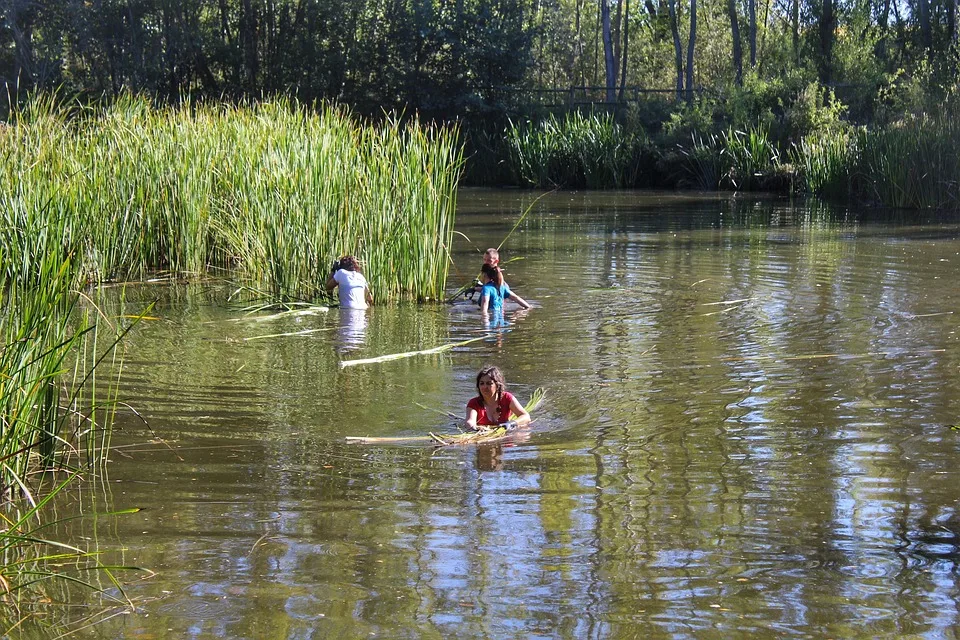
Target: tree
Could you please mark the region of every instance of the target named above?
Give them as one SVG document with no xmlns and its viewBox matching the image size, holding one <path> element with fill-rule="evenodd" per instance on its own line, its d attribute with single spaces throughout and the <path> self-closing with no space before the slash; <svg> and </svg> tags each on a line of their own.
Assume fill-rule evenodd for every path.
<svg viewBox="0 0 960 640">
<path fill-rule="evenodd" d="M 602 31 L 602 36 L 605 65 L 605 75 L 606 101 L 613 104 L 616 100 L 616 74 L 617 66 L 614 57 L 611 29 L 611 21 L 609 0 L 599 0 L 600 4 Z"/>
<path fill-rule="evenodd" d="M 687 101 L 692 103 L 693 95 L 694 56 L 695 51 L 696 31 L 697 28 L 696 23 L 697 0 L 690 0 L 690 15 L 689 36 L 687 46 L 686 86 Z"/>
<path fill-rule="evenodd" d="M 833 69 L 833 51 L 836 23 L 834 8 L 834 0 L 822 0 L 821 10 L 818 27 L 819 33 L 819 73 L 821 82 L 827 84 L 832 81 Z"/>
<path fill-rule="evenodd" d="M 667 0 L 674 51 L 674 61 L 676 77 L 676 82 L 675 86 L 678 101 L 683 97 L 684 89 L 684 75 L 683 48 L 680 36 L 678 17 L 676 7 L 676 0 Z"/>
<path fill-rule="evenodd" d="M 736 0 L 728 0 L 727 5 L 728 14 L 731 27 L 732 49 L 733 63 L 735 74 L 735 81 L 738 86 L 742 86 L 743 82 L 743 58 L 738 19 L 736 7 Z"/>
</svg>

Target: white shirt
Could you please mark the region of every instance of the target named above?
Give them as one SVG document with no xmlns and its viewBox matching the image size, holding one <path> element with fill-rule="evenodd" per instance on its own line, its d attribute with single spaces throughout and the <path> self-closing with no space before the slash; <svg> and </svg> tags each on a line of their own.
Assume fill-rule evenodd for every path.
<svg viewBox="0 0 960 640">
<path fill-rule="evenodd" d="M 341 308 L 358 309 L 366 309 L 367 305 L 365 297 L 365 293 L 367 286 L 367 282 L 361 273 L 344 269 L 340 269 L 332 276 L 338 285 L 338 295 L 340 302 Z"/>
</svg>

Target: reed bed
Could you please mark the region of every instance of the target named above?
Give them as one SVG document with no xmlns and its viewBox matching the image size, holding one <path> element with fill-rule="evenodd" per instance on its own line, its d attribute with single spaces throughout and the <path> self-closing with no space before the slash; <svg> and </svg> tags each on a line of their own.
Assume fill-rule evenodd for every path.
<svg viewBox="0 0 960 640">
<path fill-rule="evenodd" d="M 556 186 L 598 189 L 634 186 L 636 179 L 638 150 L 642 140 L 616 123 L 612 115 L 571 112 L 561 119 L 551 116 L 539 122 L 511 123 L 506 132 L 511 167 L 519 183 L 525 186 L 547 188 Z"/>
<path fill-rule="evenodd" d="M 345 110 L 328 105 L 313 111 L 292 101 L 278 100 L 247 106 L 204 105 L 157 109 L 141 98 L 125 97 L 105 107 L 66 109 L 43 97 L 31 103 L 3 133 L 8 160 L 0 171 L 0 193 L 21 199 L 26 207 L 36 209 L 48 202 L 64 216 L 65 231 L 75 244 L 85 279 L 92 282 L 141 278 L 160 270 L 182 277 L 204 276 L 227 269 L 252 290 L 262 291 L 278 302 L 322 298 L 331 262 L 343 253 L 357 255 L 378 298 L 440 299 L 445 284 L 462 158 L 456 128 L 433 127 L 414 120 L 388 119 L 376 126 L 357 121 Z"/>
<path fill-rule="evenodd" d="M 848 133 L 813 134 L 802 141 L 795 153 L 808 191 L 832 198 L 848 198 L 894 208 L 957 208 L 960 204 L 960 157 L 955 153 L 960 141 L 960 124 L 949 112 L 936 116 L 913 117 L 881 129 L 860 128 Z"/>
<path fill-rule="evenodd" d="M 855 170 L 857 154 L 857 137 L 847 132 L 830 131 L 824 134 L 807 136 L 793 149 L 792 153 L 795 163 L 800 169 L 803 182 L 806 191 L 829 198 L 842 200 L 851 197 L 853 172 Z"/>
<path fill-rule="evenodd" d="M 956 153 L 960 140 L 960 123 L 948 114 L 910 119 L 882 130 L 860 132 L 857 143 L 859 147 L 858 168 L 864 179 L 864 196 L 888 206 L 903 208 L 956 208 L 960 202 L 960 156 Z"/>
</svg>

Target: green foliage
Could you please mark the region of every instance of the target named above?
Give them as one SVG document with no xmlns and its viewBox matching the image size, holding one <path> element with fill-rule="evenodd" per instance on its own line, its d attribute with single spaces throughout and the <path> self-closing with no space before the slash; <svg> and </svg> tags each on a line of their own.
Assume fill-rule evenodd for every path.
<svg viewBox="0 0 960 640">
<path fill-rule="evenodd" d="M 519 182 L 527 186 L 547 187 L 554 186 L 597 188 L 612 188 L 632 185 L 635 180 L 635 159 L 642 140 L 637 134 L 629 132 L 615 123 L 613 115 L 595 114 L 584 115 L 579 112 L 571 112 L 562 120 L 551 116 L 537 123 L 511 123 L 507 133 L 511 165 Z"/>
<path fill-rule="evenodd" d="M 722 141 L 723 153 L 729 156 L 728 178 L 734 189 L 741 190 L 755 189 L 766 175 L 770 174 L 779 163 L 781 154 L 769 135 L 767 125 L 761 123 L 744 131 L 730 128 L 724 133 Z"/>
<path fill-rule="evenodd" d="M 339 254 L 357 254 L 378 297 L 441 298 L 445 281 L 461 160 L 456 130 L 389 118 L 378 126 L 365 126 L 340 108 L 324 107 L 316 112 L 282 99 L 245 107 L 200 105 L 179 109 L 155 109 L 143 98 L 125 97 L 107 106 L 82 110 L 76 119 L 42 101 L 30 105 L 7 131 L 11 160 L 0 171 L 0 194 L 16 194 L 24 209 L 37 216 L 44 206 L 54 209 L 76 251 L 76 267 L 87 281 L 141 277 L 160 269 L 181 276 L 205 275 L 212 268 L 231 268 L 255 290 L 266 292 L 275 301 L 311 300 L 323 295 L 329 265 Z"/>
<path fill-rule="evenodd" d="M 827 131 L 806 136 L 794 152 L 795 161 L 802 167 L 803 180 L 808 191 L 832 198 L 852 197 L 862 201 L 900 208 L 955 208 L 960 206 L 960 160 L 955 151 L 960 141 L 960 125 L 948 110 L 939 117 L 909 118 L 881 129 L 859 128 L 853 131 Z"/>
<path fill-rule="evenodd" d="M 708 95 L 690 103 L 678 103 L 678 108 L 670 114 L 669 119 L 664 123 L 661 143 L 667 145 L 680 144 L 694 136 L 712 135 L 720 131 L 715 120 L 715 115 L 717 108 L 717 101 Z"/>
<path fill-rule="evenodd" d="M 845 131 L 826 130 L 822 132 L 813 132 L 804 137 L 792 151 L 793 160 L 800 169 L 801 180 L 804 188 L 807 192 L 830 198 L 844 200 L 851 196 L 851 184 L 856 165 L 857 152 L 856 137 Z"/>
<path fill-rule="evenodd" d="M 693 135 L 691 147 L 687 150 L 681 150 L 681 154 L 686 158 L 686 162 L 681 166 L 687 176 L 679 180 L 680 185 L 691 185 L 700 190 L 716 190 L 731 172 L 730 156 L 724 153 L 721 137 L 711 133 L 705 136 Z"/>
<path fill-rule="evenodd" d="M 862 132 L 858 140 L 860 151 L 860 169 L 866 179 L 865 195 L 887 206 L 906 208 L 957 208 L 960 204 L 960 158 L 956 151 L 960 142 L 960 124 L 950 113 L 935 117 L 911 118 L 883 129 Z"/>
<path fill-rule="evenodd" d="M 761 188 L 768 183 L 768 178 L 779 168 L 780 154 L 778 147 L 770 137 L 766 125 L 758 124 L 745 130 L 729 128 L 720 134 L 693 134 L 689 146 L 679 145 L 676 151 L 664 155 L 661 160 L 661 169 L 671 176 L 677 185 L 702 190 L 730 189 L 737 190 L 752 190 Z"/>
<path fill-rule="evenodd" d="M 849 126 L 843 118 L 847 108 L 835 98 L 834 94 L 830 89 L 823 87 L 817 82 L 811 82 L 805 86 L 796 98 L 786 110 L 784 117 L 785 128 L 789 132 L 791 139 L 798 141 L 814 133 L 825 135 L 843 132 Z"/>
</svg>

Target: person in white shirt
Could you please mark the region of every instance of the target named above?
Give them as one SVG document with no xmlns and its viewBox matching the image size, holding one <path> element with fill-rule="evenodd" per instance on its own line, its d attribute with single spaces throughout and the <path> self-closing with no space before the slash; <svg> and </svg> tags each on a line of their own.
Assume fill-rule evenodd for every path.
<svg viewBox="0 0 960 640">
<path fill-rule="evenodd" d="M 358 260 L 354 256 L 348 255 L 340 258 L 334 263 L 332 272 L 326 283 L 326 289 L 330 292 L 337 288 L 341 308 L 350 309 L 365 309 L 373 304 L 373 298 L 366 280 L 361 272 Z"/>
</svg>

